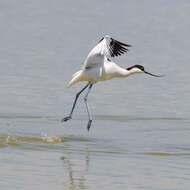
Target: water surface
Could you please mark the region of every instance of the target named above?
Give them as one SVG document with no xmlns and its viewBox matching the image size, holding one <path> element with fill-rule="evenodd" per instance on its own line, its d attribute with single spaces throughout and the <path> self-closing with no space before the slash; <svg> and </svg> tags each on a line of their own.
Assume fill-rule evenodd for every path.
<svg viewBox="0 0 190 190">
<path fill-rule="evenodd" d="M 96 1 L 47 1 L 43 0 L 35 1 L 22 1 L 2 0 L 0 4 L 0 19 L 1 23 L 0 48 L 0 150 L 1 177 L 0 184 L 2 190 L 17 189 L 62 189 L 106 189 L 179 190 L 189 190 L 190 186 L 190 145 L 189 141 L 190 127 L 190 86 L 188 85 L 190 65 L 189 50 L 189 30 L 190 4 L 187 0 L 177 1 L 127 1 L 104 1 L 100 3 Z M 87 117 L 83 97 L 79 100 L 72 120 L 63 124 L 59 121 L 69 112 L 76 93 L 83 87 L 84 83 L 78 84 L 69 90 L 66 86 L 73 73 L 80 69 L 87 53 L 106 33 L 133 46 L 127 55 L 113 60 L 125 68 L 135 64 L 141 64 L 149 71 L 156 74 L 165 74 L 165 78 L 155 78 L 138 74 L 127 79 L 117 79 L 95 85 L 89 97 L 89 102 L 94 118 L 90 132 L 86 131 Z"/>
</svg>

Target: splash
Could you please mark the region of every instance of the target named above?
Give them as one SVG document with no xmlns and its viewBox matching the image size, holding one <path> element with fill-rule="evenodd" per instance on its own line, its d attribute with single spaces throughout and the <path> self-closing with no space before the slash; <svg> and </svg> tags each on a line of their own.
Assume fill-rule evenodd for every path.
<svg viewBox="0 0 190 190">
<path fill-rule="evenodd" d="M 42 141 L 45 143 L 51 144 L 55 144 L 60 143 L 64 141 L 64 139 L 54 136 L 50 136 L 46 134 L 43 134 Z"/>
<path fill-rule="evenodd" d="M 0 136 L 0 147 L 4 147 L 4 145 L 17 145 L 25 143 L 31 143 L 29 144 L 33 143 L 37 144 L 39 143 L 52 144 L 56 144 L 64 142 L 64 138 L 59 137 L 55 136 L 50 136 L 46 134 L 45 134 L 41 137 L 33 137 L 17 136 L 10 135 L 4 136 Z"/>
</svg>

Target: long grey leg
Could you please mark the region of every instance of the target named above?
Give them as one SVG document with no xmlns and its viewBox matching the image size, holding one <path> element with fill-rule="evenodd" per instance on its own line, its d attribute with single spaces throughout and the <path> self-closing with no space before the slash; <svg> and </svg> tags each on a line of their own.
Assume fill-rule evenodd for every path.
<svg viewBox="0 0 190 190">
<path fill-rule="evenodd" d="M 92 120 L 92 116 L 89 108 L 87 100 L 88 96 L 89 93 L 93 85 L 91 83 L 86 94 L 84 98 L 85 103 L 88 115 L 89 120 L 88 121 L 87 128 L 88 132 L 91 126 Z"/>
<path fill-rule="evenodd" d="M 81 93 L 90 85 L 88 83 L 82 90 L 77 93 L 75 99 L 70 113 L 69 116 L 66 117 L 61 120 L 61 122 L 64 122 L 70 120 L 72 117 L 73 112 L 78 98 Z"/>
</svg>

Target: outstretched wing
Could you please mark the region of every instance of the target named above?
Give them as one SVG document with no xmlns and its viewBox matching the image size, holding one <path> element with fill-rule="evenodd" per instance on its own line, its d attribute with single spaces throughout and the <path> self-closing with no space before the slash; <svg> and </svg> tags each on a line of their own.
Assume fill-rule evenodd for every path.
<svg viewBox="0 0 190 190">
<path fill-rule="evenodd" d="M 85 68 L 92 67 L 95 65 L 100 64 L 102 64 L 104 60 L 104 57 L 107 57 L 108 59 L 112 57 L 119 56 L 123 54 L 128 52 L 129 49 L 127 48 L 131 47 L 131 45 L 120 42 L 114 39 L 107 35 L 106 36 L 102 38 L 96 46 L 91 50 L 86 59 L 84 65 Z"/>
<path fill-rule="evenodd" d="M 106 52 L 107 57 L 112 57 L 119 56 L 123 54 L 128 52 L 130 50 L 127 48 L 131 47 L 131 45 L 123 43 L 114 39 L 109 36 L 105 36 L 104 38 L 106 42 L 107 45 Z"/>
</svg>

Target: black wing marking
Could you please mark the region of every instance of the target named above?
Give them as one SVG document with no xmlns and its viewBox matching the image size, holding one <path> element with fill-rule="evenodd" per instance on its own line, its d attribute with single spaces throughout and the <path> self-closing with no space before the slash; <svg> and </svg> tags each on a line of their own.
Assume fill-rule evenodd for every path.
<svg viewBox="0 0 190 190">
<path fill-rule="evenodd" d="M 101 38 L 101 40 L 97 43 L 100 43 L 104 38 L 105 37 Z"/>
<path fill-rule="evenodd" d="M 111 57 L 119 56 L 120 55 L 128 52 L 129 51 L 128 47 L 131 47 L 131 45 L 123 43 L 113 39 L 112 37 L 109 45 L 109 49 Z"/>
</svg>

